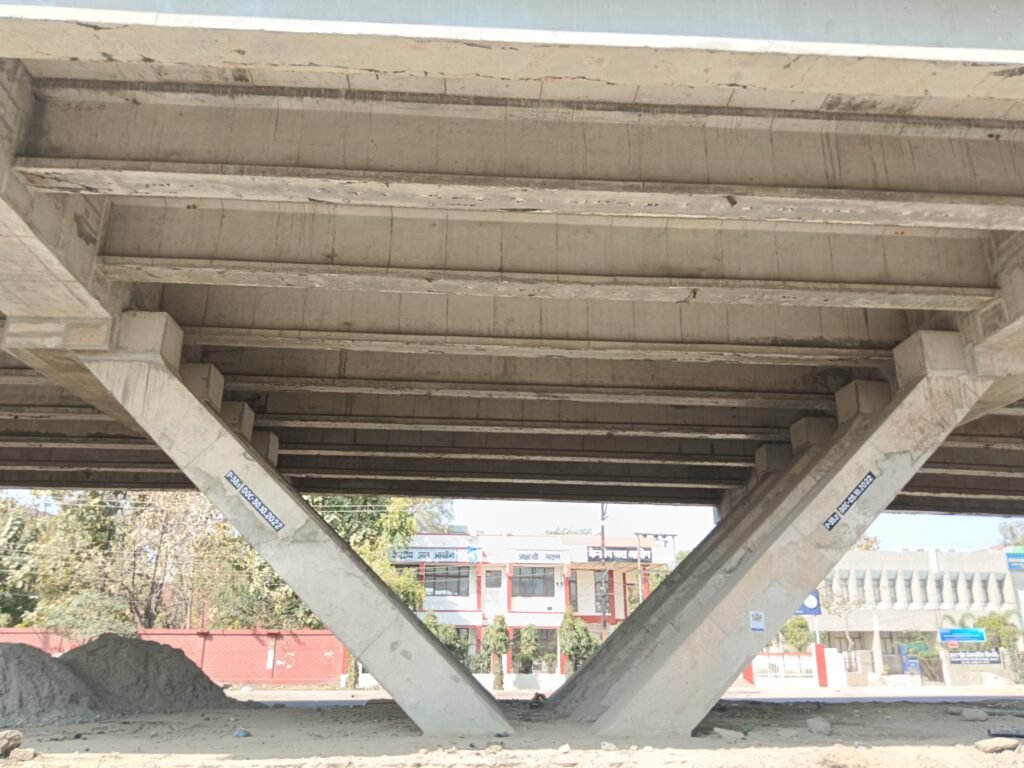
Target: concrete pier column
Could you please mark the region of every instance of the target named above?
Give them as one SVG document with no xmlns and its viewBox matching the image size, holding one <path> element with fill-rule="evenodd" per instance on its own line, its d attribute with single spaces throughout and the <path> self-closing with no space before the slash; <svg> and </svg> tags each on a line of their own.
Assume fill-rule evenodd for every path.
<svg viewBox="0 0 1024 768">
<path fill-rule="evenodd" d="M 128 313 L 122 316 L 112 352 L 80 353 L 81 362 L 282 577 L 357 658 L 361 659 L 425 734 L 451 736 L 488 735 L 512 731 L 495 701 L 375 574 L 276 471 L 205 401 L 190 391 L 177 372 L 183 332 L 167 314 L 159 313 Z M 193 385 L 205 379 L 198 370 L 189 372 Z M 249 423 L 244 408 L 235 408 L 243 426 Z"/>
<path fill-rule="evenodd" d="M 619 641 L 595 655 L 582 672 L 596 668 L 554 703 L 561 713 L 592 724 L 598 733 L 619 734 L 691 731 L 771 636 L 775 635 L 802 600 L 836 564 L 970 410 L 989 384 L 971 375 L 960 335 L 921 331 L 895 349 L 900 388 L 890 401 L 888 384 L 856 381 L 836 393 L 839 429 L 828 445 L 797 455 L 790 472 L 782 473 L 769 491 L 746 506 L 738 506 L 688 559 L 699 561 L 664 586 L 666 594 L 638 623 L 627 622 L 612 636 Z M 753 518 L 746 527 L 727 525 L 742 518 Z M 711 571 L 700 565 L 715 561 Z"/>
</svg>

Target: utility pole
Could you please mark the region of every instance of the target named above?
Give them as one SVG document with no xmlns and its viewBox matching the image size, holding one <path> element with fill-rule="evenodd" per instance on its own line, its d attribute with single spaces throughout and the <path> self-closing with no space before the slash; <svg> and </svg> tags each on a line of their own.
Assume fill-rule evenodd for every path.
<svg viewBox="0 0 1024 768">
<path fill-rule="evenodd" d="M 607 613 L 609 598 L 609 592 L 610 586 L 606 564 L 606 549 L 605 522 L 607 518 L 607 503 L 601 502 L 601 548 L 602 582 L 604 585 L 604 591 L 602 597 L 601 609 L 602 623 L 602 641 L 607 638 Z"/>
<path fill-rule="evenodd" d="M 637 605 L 644 601 L 643 578 L 643 567 L 641 555 L 641 535 L 638 531 L 636 534 L 637 546 L 637 585 L 636 583 Z"/>
</svg>

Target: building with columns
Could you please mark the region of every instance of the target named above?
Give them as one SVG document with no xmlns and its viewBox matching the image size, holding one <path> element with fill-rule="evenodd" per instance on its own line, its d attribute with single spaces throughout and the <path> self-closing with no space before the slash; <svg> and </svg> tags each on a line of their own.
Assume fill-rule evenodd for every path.
<svg viewBox="0 0 1024 768">
<path fill-rule="evenodd" d="M 819 631 L 829 633 L 830 644 L 845 650 L 871 651 L 874 672 L 897 671 L 899 646 L 922 636 L 937 643 L 939 629 L 957 625 L 964 619 L 994 613 L 1013 612 L 1016 622 L 1020 624 L 1020 590 L 1024 585 L 1015 582 L 1015 572 L 1010 570 L 1005 552 L 997 550 L 967 552 L 920 550 L 916 551 L 852 551 L 846 554 L 819 587 L 823 614 L 817 619 Z M 853 647 L 847 649 L 847 634 Z"/>
<path fill-rule="evenodd" d="M 604 549 L 597 535 L 561 535 L 527 536 L 453 533 L 445 534 L 418 534 L 406 549 L 396 550 L 392 556 L 396 566 L 416 569 L 426 594 L 419 615 L 434 611 L 440 622 L 456 625 L 467 644 L 471 655 L 479 653 L 483 632 L 496 616 L 503 615 L 513 637 L 522 628 L 531 624 L 539 628 L 541 667 L 547 672 L 564 672 L 565 663 L 558 647 L 557 630 L 567 609 L 585 621 L 599 637 L 603 631 L 610 631 L 630 615 L 630 607 L 645 599 L 651 590 L 650 570 L 668 568 L 675 558 L 667 539 L 606 537 Z M 507 671 L 514 672 L 512 651 L 506 659 Z"/>
</svg>

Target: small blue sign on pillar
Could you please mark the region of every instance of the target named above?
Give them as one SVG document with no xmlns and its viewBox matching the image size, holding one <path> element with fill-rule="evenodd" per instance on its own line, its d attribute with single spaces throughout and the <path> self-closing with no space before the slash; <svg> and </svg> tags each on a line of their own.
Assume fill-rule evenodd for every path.
<svg viewBox="0 0 1024 768">
<path fill-rule="evenodd" d="M 822 612 L 821 607 L 819 592 L 816 590 L 811 593 L 794 613 L 794 615 L 805 615 L 820 616 Z"/>
<path fill-rule="evenodd" d="M 1006 557 L 1008 570 L 1013 571 L 1024 571 L 1024 552 L 1018 551 L 1006 551 Z"/>
<path fill-rule="evenodd" d="M 940 641 L 944 643 L 950 642 L 984 643 L 986 640 L 986 632 L 984 628 L 944 628 L 940 630 Z"/>
</svg>

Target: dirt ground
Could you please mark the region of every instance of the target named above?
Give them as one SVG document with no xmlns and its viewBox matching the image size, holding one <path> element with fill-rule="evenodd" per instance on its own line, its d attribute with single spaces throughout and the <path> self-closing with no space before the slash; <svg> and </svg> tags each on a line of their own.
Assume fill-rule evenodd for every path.
<svg viewBox="0 0 1024 768">
<path fill-rule="evenodd" d="M 977 768 L 1024 765 L 1024 751 L 985 756 L 972 743 L 988 736 L 989 729 L 1024 731 L 1024 718 L 1008 714 L 1024 708 L 1014 701 L 995 701 L 983 707 L 1007 712 L 983 722 L 969 722 L 948 712 L 950 705 L 918 703 L 846 704 L 774 704 L 744 701 L 721 703 L 708 717 L 694 738 L 649 741 L 618 739 L 602 748 L 601 739 L 558 721 L 550 721 L 542 709 L 531 709 L 525 701 L 503 701 L 518 732 L 505 738 L 440 740 L 423 737 L 391 701 L 373 700 L 348 706 L 320 706 L 315 701 L 263 709 L 210 711 L 169 715 L 144 715 L 82 725 L 24 729 L 25 744 L 41 754 L 30 766 L 89 768 L 187 768 L 241 766 L 248 768 L 353 766 L 378 768 L 506 768 L 551 766 L 609 768 L 629 766 L 686 766 L 690 768 L 865 768 L 903 766 L 918 768 Z M 825 717 L 833 727 L 829 736 L 811 734 L 805 725 L 808 717 Z M 713 733 L 714 726 L 747 733 L 741 741 L 732 742 Z M 250 737 L 234 737 L 237 728 L 249 730 Z"/>
</svg>

